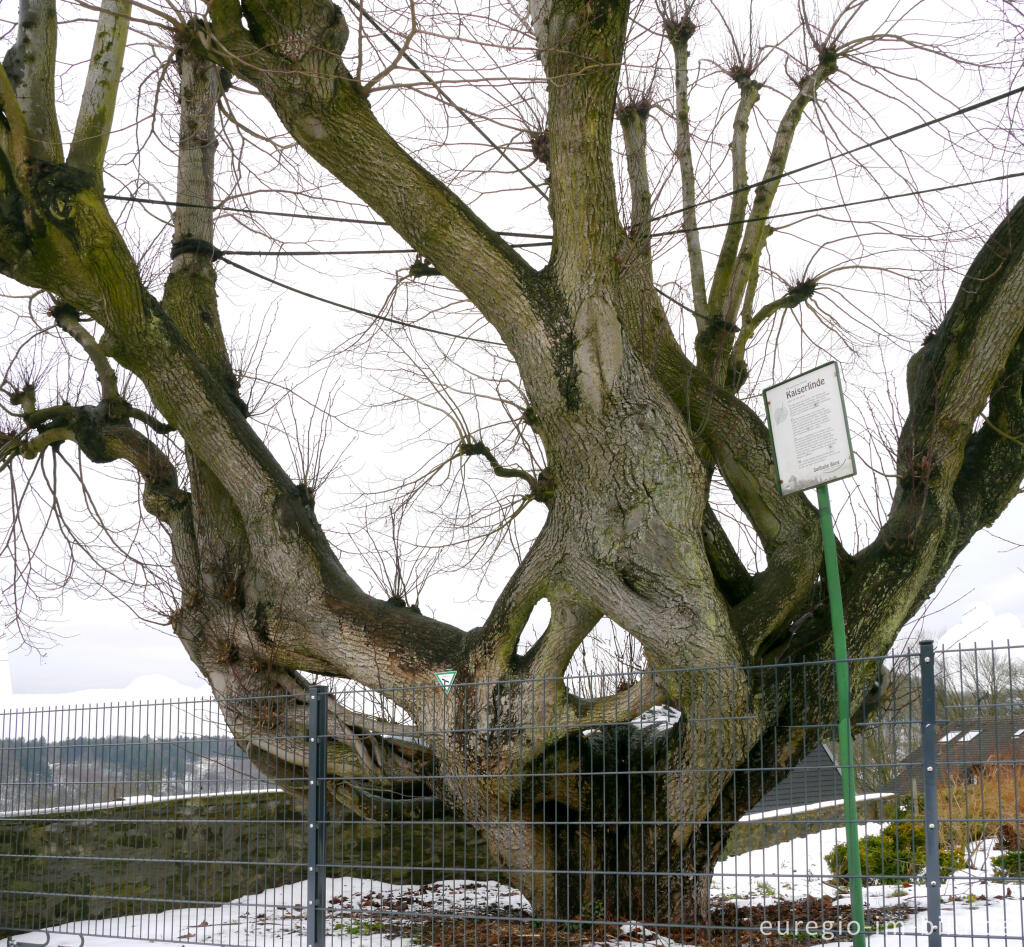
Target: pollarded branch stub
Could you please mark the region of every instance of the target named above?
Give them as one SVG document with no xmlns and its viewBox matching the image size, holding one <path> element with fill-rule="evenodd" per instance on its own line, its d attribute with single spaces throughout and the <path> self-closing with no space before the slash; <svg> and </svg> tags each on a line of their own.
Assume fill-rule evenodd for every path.
<svg viewBox="0 0 1024 947">
<path fill-rule="evenodd" d="M 616 106 L 616 117 L 623 126 L 638 120 L 642 123 L 646 122 L 655 103 L 653 90 L 649 89 L 629 90 Z"/>
<path fill-rule="evenodd" d="M 698 0 L 685 0 L 680 4 L 670 0 L 658 0 L 657 9 L 661 17 L 663 29 L 666 37 L 673 46 L 686 45 L 699 29 L 700 25 L 696 17 Z"/>
<path fill-rule="evenodd" d="M 339 7 L 325 0 L 306 0 L 302 4 L 290 0 L 263 0 L 259 3 L 227 4 L 235 8 L 234 15 L 247 30 L 251 41 L 258 47 L 296 66 L 311 58 L 319 60 L 327 57 L 339 63 L 349 35 L 348 25 Z M 211 4 L 211 14 L 216 18 L 218 12 L 215 7 L 223 8 L 226 4 Z"/>
<path fill-rule="evenodd" d="M 51 164 L 46 162 L 34 161 L 29 163 L 29 185 L 35 207 L 40 210 L 75 242 L 78 235 L 74 228 L 68 225 L 74 216 L 79 195 L 92 187 L 93 181 L 88 173 L 64 164 Z"/>
<path fill-rule="evenodd" d="M 787 292 L 784 298 L 784 305 L 788 308 L 792 308 L 810 299 L 818 289 L 818 281 L 811 277 L 806 277 L 795 281 L 787 287 Z"/>
<path fill-rule="evenodd" d="M 543 164 L 546 168 L 550 166 L 550 135 L 547 128 L 532 128 L 526 132 L 532 154 L 535 160 Z"/>
<path fill-rule="evenodd" d="M 35 412 L 36 408 L 36 385 L 30 381 L 26 380 L 21 386 L 13 390 L 9 397 L 10 403 L 17 408 L 25 415 L 29 415 Z"/>
</svg>

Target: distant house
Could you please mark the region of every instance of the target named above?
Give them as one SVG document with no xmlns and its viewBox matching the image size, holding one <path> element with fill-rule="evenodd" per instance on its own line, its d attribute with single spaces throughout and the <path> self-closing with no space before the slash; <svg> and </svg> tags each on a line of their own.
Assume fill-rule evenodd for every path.
<svg viewBox="0 0 1024 947">
<path fill-rule="evenodd" d="M 781 810 L 808 807 L 841 799 L 843 795 L 841 769 L 831 749 L 822 743 L 794 768 L 750 810 L 750 816 Z"/>
<path fill-rule="evenodd" d="M 970 785 L 976 782 L 986 765 L 999 761 L 1005 765 L 1024 764 L 1024 716 L 978 719 L 972 721 L 937 725 L 939 733 L 936 744 L 936 771 L 938 783 L 942 785 L 955 781 Z M 916 795 L 923 791 L 922 750 L 918 748 L 904 760 L 897 775 L 882 789 L 898 795 Z"/>
</svg>

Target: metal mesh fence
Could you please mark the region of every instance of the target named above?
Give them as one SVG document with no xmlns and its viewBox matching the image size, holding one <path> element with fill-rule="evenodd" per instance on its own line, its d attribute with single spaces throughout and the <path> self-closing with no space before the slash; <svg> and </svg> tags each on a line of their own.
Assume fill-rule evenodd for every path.
<svg viewBox="0 0 1024 947">
<path fill-rule="evenodd" d="M 729 667 L 373 690 L 342 680 L 294 696 L 133 704 L 0 712 L 0 935 L 22 945 L 75 934 L 191 944 L 473 945 L 570 944 L 728 945 L 851 942 L 852 926 L 831 662 Z M 1024 705 L 1020 693 L 1024 652 L 1008 648 L 935 653 L 922 652 L 849 663 L 854 689 L 854 759 L 868 943 L 1020 943 L 1024 929 Z"/>
</svg>

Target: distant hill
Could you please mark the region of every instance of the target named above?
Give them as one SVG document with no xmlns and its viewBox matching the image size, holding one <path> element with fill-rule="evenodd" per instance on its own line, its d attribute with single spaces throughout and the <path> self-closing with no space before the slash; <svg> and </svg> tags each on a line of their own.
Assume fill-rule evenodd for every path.
<svg viewBox="0 0 1024 947">
<path fill-rule="evenodd" d="M 106 736 L 101 739 L 84 737 L 52 742 L 42 739 L 0 739 L 0 813 L 112 802 L 129 797 L 199 795 L 264 788 L 268 785 L 230 737 L 207 736 L 164 739 Z"/>
</svg>

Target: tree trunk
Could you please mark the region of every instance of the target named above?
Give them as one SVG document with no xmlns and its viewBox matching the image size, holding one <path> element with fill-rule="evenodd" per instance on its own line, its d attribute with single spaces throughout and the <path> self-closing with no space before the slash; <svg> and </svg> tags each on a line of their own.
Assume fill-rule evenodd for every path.
<svg viewBox="0 0 1024 947">
<path fill-rule="evenodd" d="M 168 529 L 180 599 L 170 624 L 212 687 L 239 742 L 271 777 L 302 772 L 305 672 L 348 678 L 398 703 L 414 721 L 407 728 L 332 704 L 329 761 L 338 808 L 372 818 L 411 816 L 438 805 L 481 830 L 496 866 L 549 917 L 602 914 L 651 921 L 699 922 L 707 918 L 709 875 L 731 825 L 768 785 L 743 785 L 742 766 L 778 768 L 799 760 L 809 731 L 834 719 L 834 689 L 822 672 L 799 693 L 742 667 L 829 653 L 817 513 L 805 498 L 780 496 L 765 423 L 737 393 L 745 373 L 744 349 L 759 321 L 799 304 L 799 292 L 751 309 L 772 206 L 801 115 L 836 72 L 839 43 L 808 64 L 772 143 L 767 179 L 755 187 L 752 221 L 733 220 L 709 287 L 701 287 L 695 365 L 671 326 L 654 285 L 643 109 L 624 110 L 632 226 L 620 221 L 612 132 L 631 5 L 603 0 L 546 0 L 529 5 L 547 90 L 552 252 L 547 266 L 537 270 L 389 134 L 342 56 L 349 27 L 330 0 L 208 0 L 211 21 L 178 24 L 182 117 L 172 268 L 158 302 L 102 197 L 103 163 L 128 20 L 123 0 L 105 0 L 78 128 L 66 162 L 54 106 L 55 8 L 51 0 L 25 1 L 16 54 L 0 76 L 0 273 L 55 296 L 54 321 L 84 352 L 100 383 L 98 404 L 37 406 L 30 383 L 11 393 L 17 432 L 1 432 L 4 463 L 71 441 L 94 463 L 129 462 L 144 482 L 144 507 Z M 248 420 L 216 312 L 213 234 L 214 116 L 222 88 L 215 62 L 253 85 L 304 150 L 341 181 L 477 308 L 513 360 L 545 471 L 518 473 L 548 512 L 543 528 L 480 628 L 467 632 L 365 593 L 344 569 L 317 517 L 309 486 L 295 483 Z M 840 558 L 852 657 L 884 653 L 973 535 L 1012 501 L 1023 476 L 1024 205 L 1021 201 L 983 247 L 941 325 L 928 337 L 907 368 L 908 412 L 896 452 L 893 508 L 874 542 Z M 576 649 L 604 615 L 639 639 L 654 671 L 618 694 L 587 701 L 569 694 L 561 679 Z M 716 470 L 754 531 L 766 567 L 749 573 L 711 508 L 708 483 Z M 746 130 L 758 91 L 749 84 L 741 97 L 732 152 L 737 207 L 746 207 Z M 543 598 L 551 605 L 551 624 L 524 656 L 517 649 L 532 611 Z M 632 724 L 642 710 L 670 702 L 680 721 L 662 730 Z M 446 695 L 433 687 L 435 670 L 451 667 L 463 684 Z M 159 418 L 128 403 L 129 380 L 143 386 Z M 672 26 L 682 71 L 694 23 Z M 390 780 L 411 787 L 408 801 L 372 789 Z M 676 75 L 680 111 L 689 110 L 686 77 Z M 672 668 L 718 667 L 704 676 Z"/>
</svg>

